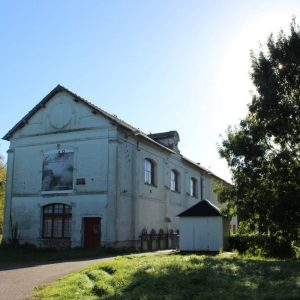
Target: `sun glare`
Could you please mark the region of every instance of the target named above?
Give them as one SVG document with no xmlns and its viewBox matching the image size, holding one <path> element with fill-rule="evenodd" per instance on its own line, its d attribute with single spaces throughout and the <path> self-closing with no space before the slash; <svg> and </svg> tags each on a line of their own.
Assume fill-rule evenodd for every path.
<svg viewBox="0 0 300 300">
<path fill-rule="evenodd" d="M 250 53 L 251 49 L 255 53 L 260 50 L 264 50 L 264 45 L 271 33 L 273 33 L 276 37 L 281 29 L 287 31 L 289 28 L 293 15 L 290 13 L 279 12 L 261 16 L 255 19 L 241 27 L 228 39 L 228 43 L 227 50 L 225 50 L 220 67 L 218 82 L 220 94 L 220 99 L 222 99 L 222 112 L 226 111 L 226 119 L 229 124 L 237 123 L 239 119 L 245 117 L 247 110 L 247 105 L 251 100 L 250 91 L 254 89 L 249 76 L 250 66 Z"/>
</svg>

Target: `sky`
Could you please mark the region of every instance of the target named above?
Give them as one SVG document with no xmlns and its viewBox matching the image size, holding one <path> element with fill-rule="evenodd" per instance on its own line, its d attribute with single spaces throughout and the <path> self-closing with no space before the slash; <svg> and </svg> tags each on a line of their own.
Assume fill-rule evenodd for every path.
<svg viewBox="0 0 300 300">
<path fill-rule="evenodd" d="M 0 0 L 0 102 L 1 106 L 0 131 L 1 138 L 47 94 L 59 83 L 89 101 L 147 133 L 177 130 L 180 136 L 179 148 L 181 153 L 227 180 L 231 178 L 226 162 L 220 159 L 217 149 L 230 125 L 237 125 L 247 112 L 247 105 L 251 100 L 250 90 L 254 90 L 249 78 L 250 64 L 250 50 L 258 51 L 260 43 L 264 43 L 270 34 L 289 27 L 292 17 L 300 18 L 300 0 L 271 0 L 249 1 L 222 0 L 208 1 L 176 0 L 128 1 L 118 0 L 76 1 Z M 2 140 L 0 144 L 0 154 L 5 158 L 9 143 Z"/>
</svg>

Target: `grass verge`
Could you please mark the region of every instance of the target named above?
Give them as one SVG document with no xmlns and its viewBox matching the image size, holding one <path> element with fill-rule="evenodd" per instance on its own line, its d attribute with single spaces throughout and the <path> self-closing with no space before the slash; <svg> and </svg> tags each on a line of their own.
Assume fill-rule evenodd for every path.
<svg viewBox="0 0 300 300">
<path fill-rule="evenodd" d="M 92 266 L 82 271 L 67 276 L 59 281 L 44 288 L 36 289 L 32 299 L 112 299 L 116 300 L 121 299 L 168 299 L 172 300 L 181 299 L 299 299 L 300 291 L 300 261 L 287 260 L 244 258 L 237 255 L 228 256 L 221 254 L 217 256 L 172 254 L 168 255 L 150 256 L 146 255 L 136 256 L 119 257 L 113 261 Z"/>
</svg>

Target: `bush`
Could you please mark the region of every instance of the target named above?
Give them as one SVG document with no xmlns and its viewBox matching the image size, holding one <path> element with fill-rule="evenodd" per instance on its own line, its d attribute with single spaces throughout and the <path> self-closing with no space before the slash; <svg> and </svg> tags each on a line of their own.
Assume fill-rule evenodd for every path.
<svg viewBox="0 0 300 300">
<path fill-rule="evenodd" d="M 239 251 L 239 253 L 249 255 L 261 256 L 268 257 L 294 257 L 298 258 L 300 255 L 300 248 L 296 241 L 291 242 L 283 236 L 274 234 L 275 235 L 261 234 L 256 233 L 254 234 L 237 234 L 230 236 L 230 249 Z"/>
<path fill-rule="evenodd" d="M 293 241 L 291 244 L 291 245 L 293 252 L 294 256 L 296 259 L 300 259 L 300 242 L 299 240 L 297 244 L 297 241 Z"/>
</svg>

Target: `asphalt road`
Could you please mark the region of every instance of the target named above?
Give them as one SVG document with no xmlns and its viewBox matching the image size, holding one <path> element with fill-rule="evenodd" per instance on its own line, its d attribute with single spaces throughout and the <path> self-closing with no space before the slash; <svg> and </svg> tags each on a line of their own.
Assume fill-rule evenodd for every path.
<svg viewBox="0 0 300 300">
<path fill-rule="evenodd" d="M 32 295 L 34 287 L 44 285 L 57 280 L 65 275 L 85 268 L 93 264 L 115 259 L 115 257 L 110 257 L 106 258 L 81 260 L 66 261 L 47 264 L 15 264 L 0 266 L 0 300 L 18 300 L 25 299 Z M 170 250 L 163 251 L 159 251 L 146 254 L 153 254 L 168 253 L 173 252 Z"/>
<path fill-rule="evenodd" d="M 77 271 L 95 263 L 101 262 L 114 259 L 112 257 L 110 258 L 95 259 L 87 260 L 62 262 L 56 263 L 37 265 L 12 265 L 10 270 L 8 266 L 4 267 L 4 271 L 0 266 L 0 300 L 15 300 L 24 299 L 32 294 L 34 287 L 44 285 L 53 281 L 57 280 L 61 277 L 69 273 Z"/>
</svg>

